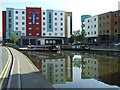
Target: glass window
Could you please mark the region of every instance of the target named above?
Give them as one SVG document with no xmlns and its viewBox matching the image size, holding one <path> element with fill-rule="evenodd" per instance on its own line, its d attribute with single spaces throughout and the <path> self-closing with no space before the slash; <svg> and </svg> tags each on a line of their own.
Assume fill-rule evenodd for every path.
<svg viewBox="0 0 120 90">
<path fill-rule="evenodd" d="M 61 31 L 63 31 L 63 28 L 61 28 Z"/>
<path fill-rule="evenodd" d="M 61 22 L 63 19 L 64 18 L 61 18 Z"/>
<path fill-rule="evenodd" d="M 18 25 L 18 22 L 16 22 L 16 25 Z"/>
<path fill-rule="evenodd" d="M 29 33 L 29 35 L 32 35 L 32 33 Z"/>
<path fill-rule="evenodd" d="M 51 36 L 51 33 L 49 33 L 49 36 Z"/>
<path fill-rule="evenodd" d="M 57 28 L 55 28 L 55 31 L 57 31 Z"/>
<path fill-rule="evenodd" d="M 96 31 L 94 31 L 94 34 L 96 34 Z"/>
<path fill-rule="evenodd" d="M 96 21 L 96 18 L 94 18 L 94 21 Z"/>
<path fill-rule="evenodd" d="M 60 13 L 61 17 L 63 14 L 64 13 Z"/>
<path fill-rule="evenodd" d="M 109 22 L 107 22 L 107 26 L 109 26 Z"/>
<path fill-rule="evenodd" d="M 36 28 L 36 30 L 39 30 L 39 28 Z"/>
<path fill-rule="evenodd" d="M 101 34 L 102 34 L 102 31 L 98 32 Z"/>
<path fill-rule="evenodd" d="M 109 33 L 109 30 L 107 30 L 107 33 Z"/>
<path fill-rule="evenodd" d="M 36 22 L 37 26 L 39 23 L 40 22 Z"/>
<path fill-rule="evenodd" d="M 93 33 L 94 32 L 91 32 L 91 36 Z"/>
<path fill-rule="evenodd" d="M 31 25 L 33 23 L 29 22 L 28 24 Z"/>
<path fill-rule="evenodd" d="M 32 19 L 32 17 L 28 17 L 28 19 Z"/>
<path fill-rule="evenodd" d="M 22 36 L 25 36 L 25 33 L 22 33 Z"/>
<path fill-rule="evenodd" d="M 45 35 L 45 33 L 42 34 Z"/>
<path fill-rule="evenodd" d="M 23 14 L 26 12 L 22 11 L 22 15 Z"/>
<path fill-rule="evenodd" d="M 45 28 L 42 29 L 45 31 Z"/>
<path fill-rule="evenodd" d="M 89 19 L 88 22 L 89 24 Z"/>
<path fill-rule="evenodd" d="M 43 20 L 45 20 L 45 17 L 43 17 Z"/>
<path fill-rule="evenodd" d="M 16 11 L 16 14 L 18 14 L 18 11 Z"/>
<path fill-rule="evenodd" d="M 57 15 L 57 13 L 54 14 Z"/>
<path fill-rule="evenodd" d="M 43 25 L 45 25 L 45 22 L 43 22 Z"/>
<path fill-rule="evenodd" d="M 117 33 L 117 29 L 115 29 L 115 33 Z"/>
<path fill-rule="evenodd" d="M 103 33 L 105 33 L 105 30 L 103 30 Z"/>
<path fill-rule="evenodd" d="M 120 17 L 120 14 L 119 15 Z"/>
<path fill-rule="evenodd" d="M 57 18 L 54 19 L 57 20 Z"/>
<path fill-rule="evenodd" d="M 9 17 L 11 17 L 11 11 L 9 11 Z"/>
<path fill-rule="evenodd" d="M 26 18 L 23 16 L 22 19 L 23 20 Z"/>
<path fill-rule="evenodd" d="M 103 16 L 103 21 L 105 18 L 105 16 Z"/>
<path fill-rule="evenodd" d="M 23 28 L 22 26 L 22 30 L 25 30 L 24 26 Z"/>
<path fill-rule="evenodd" d="M 115 14 L 115 17 L 117 17 L 117 14 Z"/>
<path fill-rule="evenodd" d="M 61 23 L 61 27 L 63 24 L 64 23 Z"/>
<path fill-rule="evenodd" d="M 39 35 L 39 33 L 36 33 L 36 35 Z"/>
<path fill-rule="evenodd" d="M 55 26 L 57 26 L 57 23 L 55 23 Z"/>
<path fill-rule="evenodd" d="M 27 28 L 30 30 L 32 30 L 32 28 Z"/>
<path fill-rule="evenodd" d="M 39 12 L 36 12 L 36 14 L 39 14 Z"/>
<path fill-rule="evenodd" d="M 57 33 L 55 33 L 55 36 L 57 36 Z"/>
<path fill-rule="evenodd" d="M 101 28 L 101 23 L 100 26 Z"/>
<path fill-rule="evenodd" d="M 61 36 L 63 36 L 63 33 L 61 33 Z"/>
<path fill-rule="evenodd" d="M 22 26 L 23 25 L 26 23 L 22 22 Z"/>
<path fill-rule="evenodd" d="M 90 28 L 88 25 L 88 30 Z"/>
<path fill-rule="evenodd" d="M 94 25 L 94 28 L 96 28 L 96 25 Z"/>
<path fill-rule="evenodd" d="M 109 18 L 109 15 L 107 15 L 107 18 Z"/>
<path fill-rule="evenodd" d="M 99 20 L 101 20 L 101 17 L 99 17 Z"/>
<path fill-rule="evenodd" d="M 16 27 L 16 30 L 18 30 L 18 27 Z"/>
<path fill-rule="evenodd" d="M 115 25 L 117 25 L 117 22 L 115 22 Z"/>
<path fill-rule="evenodd" d="M 36 17 L 36 19 L 39 19 L 39 17 Z"/>
<path fill-rule="evenodd" d="M 18 16 L 16 16 L 16 19 L 18 19 Z"/>
<path fill-rule="evenodd" d="M 29 15 L 30 14 L 33 12 L 29 11 Z"/>
<path fill-rule="evenodd" d="M 103 26 L 105 26 L 105 23 L 103 23 Z"/>
<path fill-rule="evenodd" d="M 90 34 L 88 31 L 88 36 Z"/>
<path fill-rule="evenodd" d="M 43 15 L 45 15 L 45 12 L 43 12 Z"/>
</svg>

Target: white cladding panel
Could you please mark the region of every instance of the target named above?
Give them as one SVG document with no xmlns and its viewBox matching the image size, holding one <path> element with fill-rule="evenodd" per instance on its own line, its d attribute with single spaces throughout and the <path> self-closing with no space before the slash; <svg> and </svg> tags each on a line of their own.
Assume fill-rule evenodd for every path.
<svg viewBox="0 0 120 90">
<path fill-rule="evenodd" d="M 21 36 L 26 36 L 26 10 L 24 9 L 14 9 L 14 31 L 21 31 Z"/>
<path fill-rule="evenodd" d="M 71 37 L 70 32 L 70 26 L 71 28 L 70 20 L 70 16 L 67 16 L 67 25 L 68 33 L 67 34 L 69 35 L 67 35 L 69 39 Z"/>
<path fill-rule="evenodd" d="M 86 37 L 98 37 L 98 16 L 92 16 L 94 17 L 86 18 L 85 21 L 85 27 Z"/>
</svg>

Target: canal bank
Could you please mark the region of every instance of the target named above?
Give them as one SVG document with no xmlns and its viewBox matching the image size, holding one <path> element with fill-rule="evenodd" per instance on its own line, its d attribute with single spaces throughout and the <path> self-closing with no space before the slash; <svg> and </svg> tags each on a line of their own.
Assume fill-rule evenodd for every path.
<svg viewBox="0 0 120 90">
<path fill-rule="evenodd" d="M 12 69 L 10 75 L 10 77 L 8 83 L 7 88 L 22 88 L 20 89 L 24 88 L 22 89 L 27 88 L 53 88 L 53 87 L 44 77 L 35 66 L 29 59 L 29 58 L 20 52 L 15 49 L 11 48 L 9 48 L 13 56 L 13 62 Z"/>
</svg>

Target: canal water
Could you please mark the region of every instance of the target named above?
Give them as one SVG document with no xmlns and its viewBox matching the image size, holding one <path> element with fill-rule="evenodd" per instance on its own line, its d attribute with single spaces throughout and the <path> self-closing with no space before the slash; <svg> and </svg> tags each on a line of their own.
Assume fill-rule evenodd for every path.
<svg viewBox="0 0 120 90">
<path fill-rule="evenodd" d="M 23 53 L 29 57 L 29 58 L 33 63 L 39 70 L 50 83 L 56 88 L 119 88 L 120 86 L 120 53 L 102 52 L 89 52 L 71 51 L 58 51 L 57 53 L 49 52 L 35 52 L 27 51 L 23 52 Z"/>
</svg>

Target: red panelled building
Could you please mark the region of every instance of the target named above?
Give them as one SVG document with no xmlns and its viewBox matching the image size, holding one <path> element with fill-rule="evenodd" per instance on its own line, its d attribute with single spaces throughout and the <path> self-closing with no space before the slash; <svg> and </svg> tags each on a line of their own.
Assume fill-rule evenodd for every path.
<svg viewBox="0 0 120 90">
<path fill-rule="evenodd" d="M 41 22 L 42 22 L 41 17 L 41 8 L 36 8 L 26 7 L 26 36 L 41 36 L 42 30 L 41 31 L 42 27 Z"/>
<path fill-rule="evenodd" d="M 6 11 L 2 11 L 2 22 L 3 28 L 2 26 L 3 30 L 3 39 L 6 39 Z"/>
</svg>

